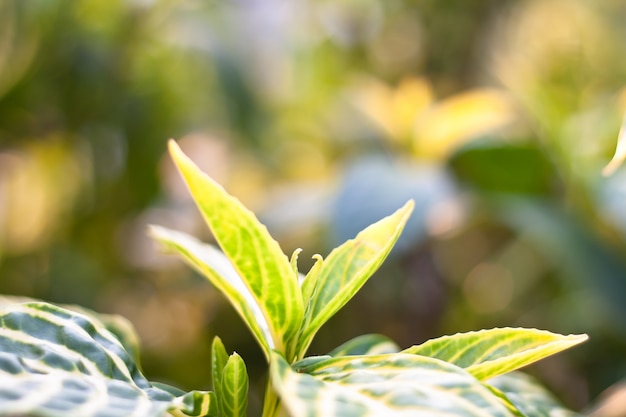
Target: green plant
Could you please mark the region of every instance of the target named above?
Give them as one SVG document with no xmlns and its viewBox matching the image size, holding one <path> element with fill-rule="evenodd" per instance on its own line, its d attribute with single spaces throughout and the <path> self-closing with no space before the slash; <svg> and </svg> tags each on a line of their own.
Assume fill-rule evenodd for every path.
<svg viewBox="0 0 626 417">
<path fill-rule="evenodd" d="M 184 234 L 155 226 L 150 231 L 165 247 L 181 255 L 223 292 L 244 320 L 264 352 L 269 371 L 262 417 L 285 415 L 299 416 L 538 416 L 573 413 L 561 408 L 549 394 L 526 376 L 512 371 L 586 340 L 586 335 L 559 335 L 535 329 L 493 329 L 441 337 L 403 350 L 383 335 L 363 335 L 343 344 L 325 356 L 305 357 L 306 351 L 319 328 L 350 300 L 385 259 L 400 234 L 412 210 L 412 201 L 332 251 L 326 259 L 316 254 L 316 263 L 304 277 L 297 270 L 298 250 L 288 259 L 255 216 L 192 163 L 172 140 L 169 150 L 222 251 Z M 23 302 L 4 301 L 0 310 L 0 415 L 67 416 L 159 416 L 168 412 L 174 415 L 235 417 L 246 416 L 248 385 L 245 363 L 236 352 L 229 356 L 219 337 L 214 339 L 212 350 L 213 392 L 187 392 L 146 380 L 137 368 L 137 347 L 132 329 L 109 317 L 35 301 Z"/>
</svg>

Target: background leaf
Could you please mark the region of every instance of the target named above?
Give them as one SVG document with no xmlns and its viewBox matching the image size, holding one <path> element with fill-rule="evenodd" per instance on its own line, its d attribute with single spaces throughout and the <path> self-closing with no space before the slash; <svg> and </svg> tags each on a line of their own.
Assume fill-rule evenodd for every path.
<svg viewBox="0 0 626 417">
<path fill-rule="evenodd" d="M 355 237 L 332 251 L 319 267 L 315 266 L 315 273 L 307 275 L 302 287 L 306 294 L 311 294 L 310 299 L 305 300 L 306 306 L 303 324 L 298 342 L 297 354 L 300 358 L 308 347 L 313 337 L 320 327 L 353 297 L 384 260 L 397 240 L 413 209 L 413 202 L 411 200 L 391 215 L 366 228 Z M 310 291 L 305 289 L 313 287 Z"/>
<path fill-rule="evenodd" d="M 124 347 L 100 322 L 91 317 L 42 302 L 5 305 L 0 311 L 0 415 L 12 416 L 23 415 L 52 417 L 61 416 L 92 416 L 101 415 L 125 417 L 130 415 L 144 417 L 160 416 L 167 410 L 179 410 L 188 415 L 200 416 L 209 415 L 212 408 L 210 394 L 196 391 L 177 396 L 168 390 L 157 387 L 145 379 Z"/>
<path fill-rule="evenodd" d="M 566 336 L 535 329 L 499 328 L 446 336 L 430 340 L 420 345 L 409 348 L 402 352 L 437 358 L 464 368 L 478 379 L 485 380 L 517 369 L 583 342 L 588 339 L 586 335 L 570 335 Z"/>
<path fill-rule="evenodd" d="M 364 355 L 373 355 L 391 353 L 396 353 L 400 351 L 400 349 L 397 344 L 387 337 L 379 334 L 370 334 L 358 336 L 346 342 L 329 352 L 329 355 L 335 357 L 341 356 Z"/>
<path fill-rule="evenodd" d="M 528 375 L 521 372 L 513 372 L 508 374 L 499 376 L 495 378 L 488 380 L 488 384 L 496 388 L 506 395 L 509 400 L 527 417 L 578 417 L 582 415 L 573 411 L 566 409 L 543 387 L 533 378 Z"/>
<path fill-rule="evenodd" d="M 432 358 L 400 353 L 381 355 L 340 357 L 306 363 L 304 368 L 295 363 L 293 368 L 277 353 L 273 353 L 271 371 L 274 386 L 292 417 L 375 416 L 439 416 L 443 415 L 496 417 L 513 415 L 487 388 L 465 371 L 451 364 Z"/>
<path fill-rule="evenodd" d="M 169 148 L 172 156 L 203 216 L 213 233 L 215 238 L 256 301 L 264 316 L 274 340 L 270 341 L 270 347 L 283 351 L 285 342 L 291 338 L 299 328 L 303 313 L 303 305 L 297 276 L 292 269 L 289 261 L 280 248 L 278 244 L 270 235 L 266 227 L 257 220 L 256 216 L 199 169 L 180 149 L 174 141 L 170 141 Z"/>
</svg>

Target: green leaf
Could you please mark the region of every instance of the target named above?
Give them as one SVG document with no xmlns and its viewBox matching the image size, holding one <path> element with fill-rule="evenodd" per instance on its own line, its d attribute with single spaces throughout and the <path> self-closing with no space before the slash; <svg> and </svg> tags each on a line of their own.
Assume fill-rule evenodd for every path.
<svg viewBox="0 0 626 417">
<path fill-rule="evenodd" d="M 413 208 L 413 201 L 409 201 L 400 209 L 393 214 L 364 229 L 353 239 L 346 242 L 332 251 L 324 261 L 320 260 L 313 266 L 313 273 L 308 274 L 303 284 L 303 292 L 306 304 L 303 324 L 296 351 L 298 357 L 303 356 L 314 336 L 324 323 L 328 320 L 352 298 L 382 263 L 397 240 Z"/>
<path fill-rule="evenodd" d="M 173 394 L 171 389 L 164 389 L 147 381 L 139 371 L 136 364 L 120 342 L 101 322 L 89 316 L 46 303 L 32 302 L 5 306 L 0 311 L 0 415 L 10 416 L 21 415 L 48 417 L 83 417 L 94 416 L 125 417 L 131 415 L 139 417 L 160 417 L 165 411 L 180 412 L 195 416 L 214 415 L 215 404 L 210 393 L 195 391 L 180 395 Z"/>
<path fill-rule="evenodd" d="M 273 336 L 260 306 L 226 256 L 212 245 L 202 243 L 193 237 L 183 233 L 171 230 L 158 226 L 150 226 L 150 233 L 152 237 L 161 242 L 165 248 L 181 255 L 187 262 L 210 280 L 214 286 L 226 296 L 249 328 L 266 354 L 269 355 L 269 350 L 273 343 Z"/>
<path fill-rule="evenodd" d="M 242 358 L 236 352 L 229 357 L 223 372 L 220 392 L 222 397 L 221 402 L 223 406 L 222 417 L 245 417 L 247 413 L 248 389 L 248 378 L 245 364 Z"/>
<path fill-rule="evenodd" d="M 171 155 L 216 240 L 255 302 L 256 307 L 235 306 L 240 311 L 259 308 L 272 339 L 261 343 L 267 356 L 269 347 L 284 352 L 286 342 L 292 338 L 298 330 L 303 316 L 303 303 L 297 276 L 294 272 L 288 259 L 277 243 L 270 235 L 266 227 L 260 223 L 253 213 L 247 209 L 235 198 L 230 195 L 218 184 L 200 170 L 180 149 L 174 141 L 169 141 L 169 147 Z M 242 303 L 242 297 L 236 298 L 232 294 L 227 294 L 231 302 L 238 304 Z M 208 277 L 215 284 L 223 284 L 211 272 Z M 195 252 L 195 247 L 185 252 Z M 262 335 L 255 333 L 256 338 Z M 195 261 L 190 262 L 196 267 Z M 251 317 L 245 316 L 246 321 Z M 248 323 L 251 328 L 255 325 Z"/>
<path fill-rule="evenodd" d="M 407 349 L 402 352 L 437 358 L 454 364 L 465 369 L 481 381 L 515 370 L 583 342 L 587 340 L 587 335 L 561 335 L 535 329 L 507 328 L 497 328 L 499 329 L 484 330 L 441 337 Z"/>
<path fill-rule="evenodd" d="M 582 415 L 573 411 L 564 408 L 555 398 L 555 397 L 533 378 L 521 372 L 514 372 L 488 380 L 487 383 L 501 392 L 527 417 L 582 417 Z"/>
<path fill-rule="evenodd" d="M 367 417 L 372 416 L 400 417 L 421 416 L 432 417 L 445 415 L 452 416 L 509 417 L 514 415 L 482 384 L 464 370 L 453 365 L 433 358 L 400 353 L 380 355 L 339 357 L 316 361 L 307 361 L 305 367 L 295 363 L 293 369 L 278 352 L 273 352 L 270 365 L 273 384 L 286 408 L 292 417 Z"/>
<path fill-rule="evenodd" d="M 222 389 L 223 371 L 228 360 L 228 355 L 221 339 L 216 336 L 213 340 L 211 354 L 211 365 L 212 385 L 218 401 L 218 407 L 222 415 L 223 413 L 224 405 L 223 401 Z"/>
<path fill-rule="evenodd" d="M 331 351 L 329 355 L 333 357 L 343 356 L 364 355 L 374 355 L 392 353 L 396 353 L 400 351 L 400 349 L 397 344 L 387 337 L 379 334 L 371 334 L 367 335 L 362 335 L 348 341 Z"/>
<path fill-rule="evenodd" d="M 60 307 L 83 314 L 100 323 L 116 337 L 122 344 L 126 351 L 130 353 L 136 363 L 139 363 L 139 338 L 131 322 L 123 316 L 118 315 L 98 313 L 92 310 L 76 305 L 70 305 L 62 304 Z M 8 305 L 19 303 L 41 302 L 41 300 L 34 299 L 29 297 L 0 295 L 0 309 Z"/>
</svg>

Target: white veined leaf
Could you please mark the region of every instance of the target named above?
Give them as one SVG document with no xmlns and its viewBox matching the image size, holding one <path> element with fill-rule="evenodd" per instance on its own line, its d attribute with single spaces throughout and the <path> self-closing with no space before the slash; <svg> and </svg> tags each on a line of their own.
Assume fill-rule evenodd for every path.
<svg viewBox="0 0 626 417">
<path fill-rule="evenodd" d="M 177 395 L 157 384 L 151 384 L 139 371 L 133 359 L 111 332 L 106 329 L 102 323 L 91 317 L 43 302 L 19 303 L 0 308 L 0 416 L 25 415 L 47 417 L 87 417 L 91 416 L 126 417 L 157 417 L 168 411 L 180 411 L 193 416 L 215 416 L 216 405 L 211 394 L 198 391 Z"/>
<path fill-rule="evenodd" d="M 263 316 L 271 337 L 261 343 L 264 352 L 269 360 L 269 348 L 285 352 L 288 343 L 298 331 L 303 317 L 303 302 L 297 274 L 293 270 L 289 260 L 263 224 L 238 200 L 226 192 L 224 188 L 199 169 L 182 151 L 174 141 L 170 139 L 169 146 L 170 154 L 200 211 L 217 242 L 254 301 L 254 308 L 258 307 Z M 234 306 L 241 312 L 245 309 L 241 306 Z M 255 332 L 255 337 L 265 336 Z M 233 302 L 233 297 L 229 294 L 229 299 Z"/>
<path fill-rule="evenodd" d="M 508 408 L 485 386 L 461 368 L 437 359 L 402 353 L 393 354 L 326 358 L 294 364 L 292 368 L 279 353 L 273 352 L 270 371 L 273 384 L 289 414 L 293 417 L 413 417 L 418 415 L 422 417 L 462 416 L 473 417 L 509 417 L 517 415 Z"/>
<path fill-rule="evenodd" d="M 480 380 L 485 380 L 520 368 L 581 343 L 587 340 L 587 335 L 562 335 L 535 329 L 513 328 L 496 328 L 452 335 L 429 340 L 422 344 L 408 348 L 402 352 L 437 358 L 454 364 L 465 369 Z"/>
<path fill-rule="evenodd" d="M 411 199 L 401 208 L 394 213 L 363 229 L 354 239 L 349 240 L 331 252 L 327 258 L 323 260 L 319 256 L 311 272 L 307 275 L 302 284 L 302 292 L 305 304 L 304 320 L 301 326 L 294 357 L 302 358 L 317 331 L 352 298 L 384 261 L 400 235 L 413 209 L 414 204 Z"/>
</svg>

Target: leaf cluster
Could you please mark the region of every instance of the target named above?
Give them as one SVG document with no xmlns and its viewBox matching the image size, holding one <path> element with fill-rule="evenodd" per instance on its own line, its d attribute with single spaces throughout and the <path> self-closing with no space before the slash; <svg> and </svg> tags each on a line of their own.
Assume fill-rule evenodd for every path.
<svg viewBox="0 0 626 417">
<path fill-rule="evenodd" d="M 412 201 L 333 250 L 326 258 L 316 255 L 316 263 L 303 278 L 297 268 L 298 250 L 289 259 L 256 216 L 199 169 L 172 140 L 169 151 L 220 248 L 205 244 L 183 233 L 153 226 L 150 233 L 168 249 L 179 254 L 226 296 L 251 331 L 265 355 L 269 368 L 263 416 L 415 416 L 536 416 L 568 413 L 534 382 L 510 372 L 587 340 L 585 335 L 560 335 L 536 329 L 503 328 L 446 336 L 401 350 L 394 342 L 381 335 L 363 335 L 340 346 L 325 356 L 306 357 L 306 352 L 317 331 L 357 293 L 389 254 L 411 213 Z M 146 380 L 131 353 L 137 349 L 128 342 L 137 338 L 113 334 L 99 316 L 39 302 L 9 303 L 0 310 L 0 415 L 71 416 L 159 416 L 164 414 L 221 417 L 245 417 L 248 399 L 248 378 L 244 361 L 237 353 L 229 355 L 220 338 L 213 339 L 211 368 L 213 392 L 185 392 Z"/>
</svg>

